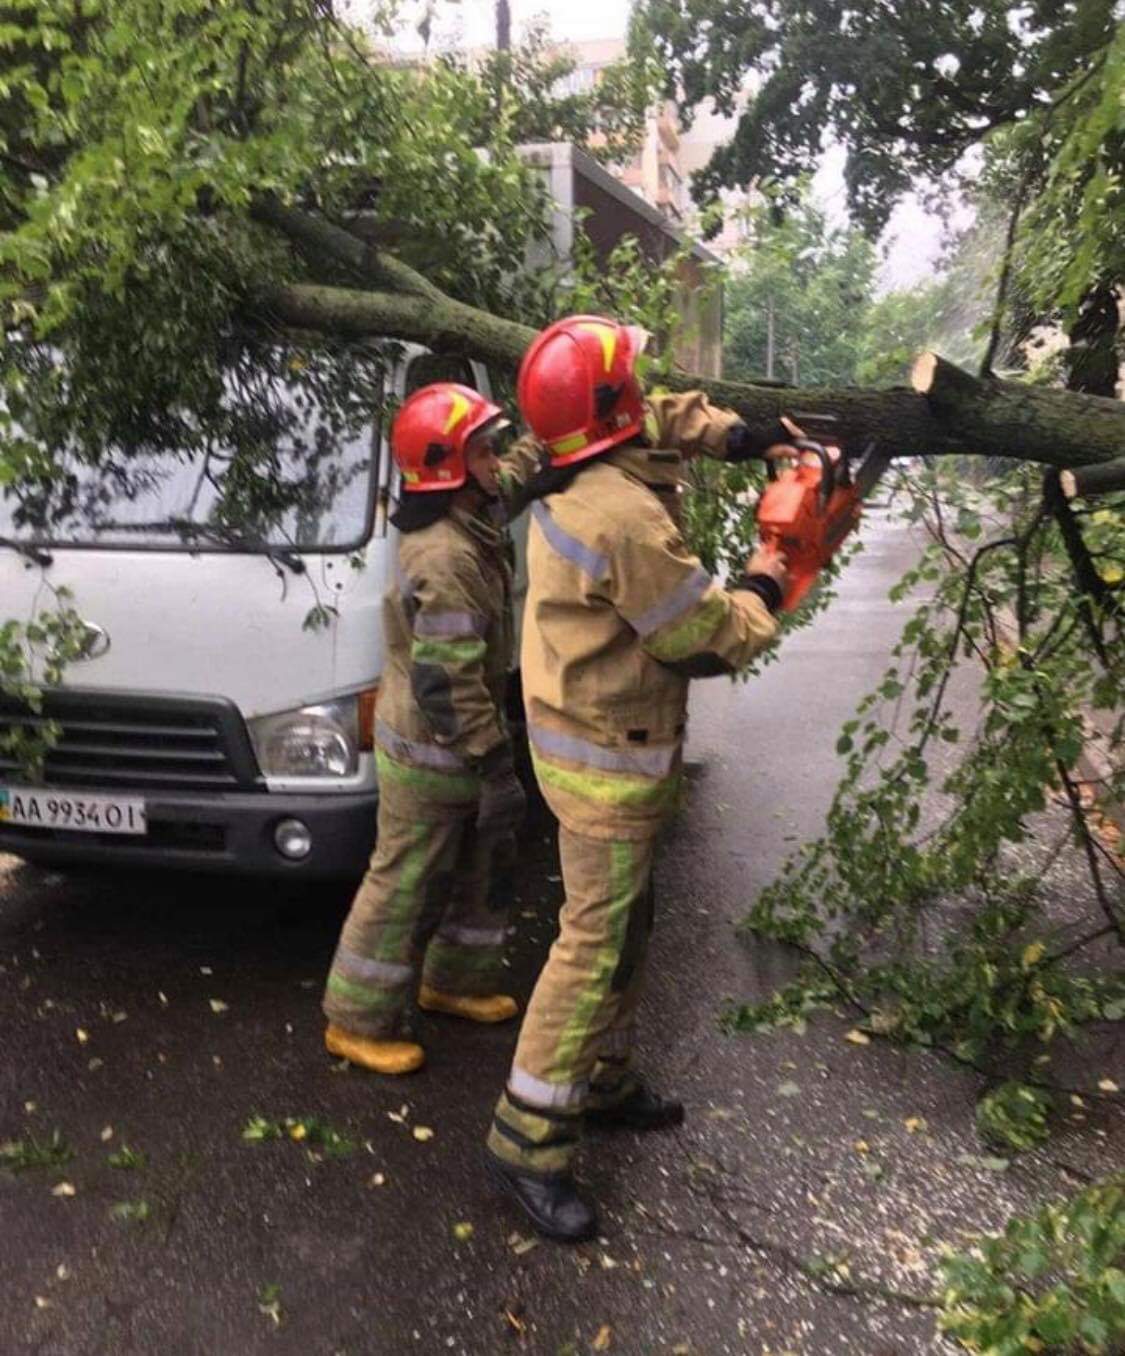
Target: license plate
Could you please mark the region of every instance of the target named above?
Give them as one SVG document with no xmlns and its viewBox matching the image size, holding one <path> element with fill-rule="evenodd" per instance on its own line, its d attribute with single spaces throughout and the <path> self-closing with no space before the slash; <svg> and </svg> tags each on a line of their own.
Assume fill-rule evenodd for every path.
<svg viewBox="0 0 1125 1356">
<path fill-rule="evenodd" d="M 0 788 L 0 823 L 36 828 L 64 829 L 68 831 L 143 835 L 147 832 L 145 800 L 138 797 L 122 797 L 73 791 L 33 789 L 10 786 Z"/>
</svg>

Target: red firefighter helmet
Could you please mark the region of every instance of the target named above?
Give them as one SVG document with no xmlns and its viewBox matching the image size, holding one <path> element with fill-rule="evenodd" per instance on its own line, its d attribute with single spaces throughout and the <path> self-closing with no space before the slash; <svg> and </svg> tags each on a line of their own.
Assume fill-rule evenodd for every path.
<svg viewBox="0 0 1125 1356">
<path fill-rule="evenodd" d="M 391 430 L 391 452 L 402 476 L 404 492 L 425 492 L 458 489 L 466 483 L 468 476 L 465 452 L 470 438 L 492 426 L 498 431 L 504 422 L 501 409 L 472 388 L 452 382 L 438 382 L 421 388 L 410 395 L 398 410 Z"/>
<path fill-rule="evenodd" d="M 644 422 L 644 402 L 634 367 L 647 339 L 646 331 L 595 315 L 577 315 L 555 322 L 536 337 L 523 357 L 518 377 L 517 396 L 522 416 L 536 437 L 548 447 L 552 465 L 565 466 L 591 457 L 640 433 Z"/>
</svg>

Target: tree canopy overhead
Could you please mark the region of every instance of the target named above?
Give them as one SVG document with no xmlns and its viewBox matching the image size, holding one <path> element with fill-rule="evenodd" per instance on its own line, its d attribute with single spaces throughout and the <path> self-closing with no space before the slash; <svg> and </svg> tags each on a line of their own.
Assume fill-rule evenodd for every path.
<svg viewBox="0 0 1125 1356">
<path fill-rule="evenodd" d="M 515 150 L 515 136 L 587 128 L 597 109 L 550 103 L 537 61 L 558 72 L 550 53 L 515 55 L 476 71 L 442 60 L 422 68 L 397 65 L 379 45 L 397 18 L 390 0 L 357 29 L 330 0 L 287 0 L 265 7 L 227 0 L 6 0 L 0 7 L 0 48 L 7 58 L 0 82 L 0 302 L 8 331 L 23 340 L 0 351 L 2 475 L 7 483 L 48 483 L 60 477 L 60 455 L 95 467 L 117 457 L 234 438 L 246 482 L 277 480 L 278 464 L 261 431 L 262 391 L 232 387 L 228 373 L 247 336 L 320 335 L 330 342 L 411 339 L 513 369 L 537 324 L 558 304 L 552 276 L 533 276 L 523 267 L 530 241 L 545 230 L 542 183 Z M 783 404 L 833 410 L 855 434 L 875 433 L 913 451 L 964 451 L 967 429 L 950 425 L 948 410 L 912 394 L 807 389 L 783 397 L 775 389 L 719 383 L 713 393 L 755 419 L 772 419 Z M 973 401 L 976 445 L 1063 464 L 1110 458 L 1120 444 L 1121 408 L 1078 404 L 1048 418 L 1048 398 L 1035 397 L 1033 416 L 982 428 L 989 404 Z M 629 102 L 615 85 L 607 94 L 607 127 L 625 127 Z M 289 364 L 285 379 L 298 385 L 321 368 Z"/>
<path fill-rule="evenodd" d="M 896 199 L 917 180 L 937 181 L 951 171 L 963 153 L 992 131 L 1047 111 L 1072 78 L 1084 75 L 1114 34 L 1113 0 L 1041 0 L 1017 8 L 994 0 L 945 0 L 937 4 L 858 5 L 839 0 L 641 0 L 635 21 L 642 40 L 654 43 L 666 66 L 668 90 L 678 91 L 688 111 L 710 96 L 728 114 L 751 76 L 761 81 L 729 145 L 720 148 L 698 182 L 704 193 L 768 177 L 793 187 L 820 155 L 827 137 L 846 147 L 849 205 L 856 220 L 872 232 L 882 227 Z"/>
</svg>

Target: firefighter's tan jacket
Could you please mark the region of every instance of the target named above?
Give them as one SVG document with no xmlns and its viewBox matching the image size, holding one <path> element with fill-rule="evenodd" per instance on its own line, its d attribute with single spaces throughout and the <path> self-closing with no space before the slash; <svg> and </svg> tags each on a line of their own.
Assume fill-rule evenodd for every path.
<svg viewBox="0 0 1125 1356">
<path fill-rule="evenodd" d="M 457 508 L 428 527 L 400 537 L 396 578 L 383 600 L 383 630 L 386 658 L 378 702 L 375 737 L 380 780 L 401 809 L 429 819 L 463 814 L 479 794 L 479 763 L 509 739 L 504 713 L 506 689 L 513 658 L 512 574 L 506 533 L 491 521 L 487 508 L 473 515 Z M 500 509 L 513 505 L 540 464 L 536 447 L 525 444 L 502 460 Z"/>
<path fill-rule="evenodd" d="M 702 450 L 718 456 L 737 416 L 711 408 L 701 395 L 651 401 L 646 446 L 626 445 L 584 467 L 564 489 L 533 504 L 529 540 L 529 592 L 522 643 L 522 673 L 531 747 L 539 783 L 555 815 L 572 831 L 602 838 L 643 838 L 655 833 L 674 805 L 678 787 L 690 677 L 736 672 L 773 641 L 778 625 L 757 593 L 725 590 L 710 577 L 686 545 L 665 501 L 668 479 L 661 480 L 661 467 L 675 470 L 680 452 Z"/>
</svg>

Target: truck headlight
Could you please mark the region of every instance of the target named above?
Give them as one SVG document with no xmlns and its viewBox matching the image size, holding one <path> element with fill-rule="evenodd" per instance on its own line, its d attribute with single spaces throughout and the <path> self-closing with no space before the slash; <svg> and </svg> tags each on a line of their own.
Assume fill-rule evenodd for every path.
<svg viewBox="0 0 1125 1356">
<path fill-rule="evenodd" d="M 356 696 L 336 700 L 249 720 L 248 727 L 260 768 L 266 777 L 342 778 L 355 774 L 358 765 L 359 737 L 359 703 Z"/>
</svg>

